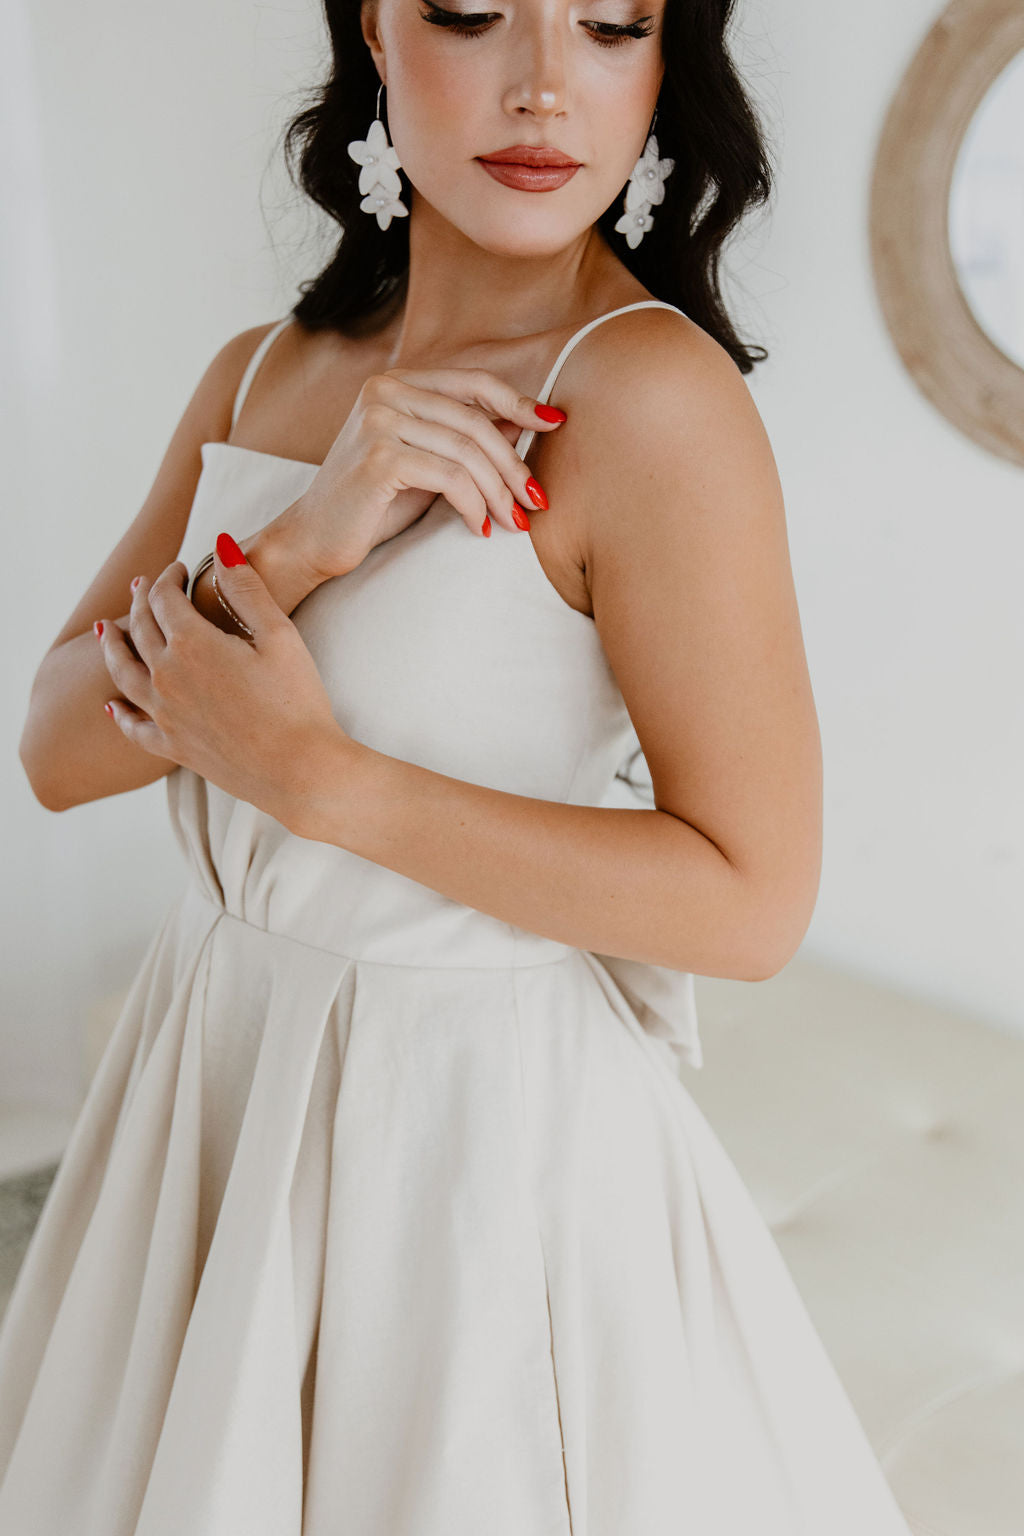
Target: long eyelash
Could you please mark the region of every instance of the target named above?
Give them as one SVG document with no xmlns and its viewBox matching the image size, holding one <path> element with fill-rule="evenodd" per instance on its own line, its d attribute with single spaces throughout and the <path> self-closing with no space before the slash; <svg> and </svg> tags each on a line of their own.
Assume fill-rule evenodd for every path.
<svg viewBox="0 0 1024 1536">
<path fill-rule="evenodd" d="M 639 38 L 649 36 L 654 29 L 654 22 L 652 18 L 645 23 L 640 22 L 622 26 L 616 26 L 612 24 L 590 23 L 589 27 L 601 29 L 593 34 L 599 42 L 613 44 L 620 43 L 629 38 Z M 600 35 L 603 31 L 604 36 Z"/>
<path fill-rule="evenodd" d="M 455 35 L 470 37 L 480 37 L 488 23 L 495 19 L 494 13 L 482 13 L 460 14 L 434 5 L 427 0 L 430 10 L 421 14 L 424 20 L 447 29 Z M 606 46 L 617 46 L 629 39 L 649 36 L 654 28 L 654 18 L 647 18 L 642 22 L 621 26 L 605 23 L 589 23 L 591 34 L 599 44 Z"/>
</svg>

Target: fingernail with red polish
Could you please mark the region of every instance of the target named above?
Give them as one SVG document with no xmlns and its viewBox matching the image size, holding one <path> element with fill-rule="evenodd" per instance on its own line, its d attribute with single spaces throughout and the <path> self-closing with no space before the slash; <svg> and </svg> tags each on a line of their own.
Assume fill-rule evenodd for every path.
<svg viewBox="0 0 1024 1536">
<path fill-rule="evenodd" d="M 102 636 L 104 626 L 102 620 L 97 620 L 92 627 L 97 638 L 101 638 Z"/>
<path fill-rule="evenodd" d="M 246 563 L 248 563 L 244 554 L 236 542 L 228 532 L 221 532 L 218 536 L 216 542 L 216 552 L 222 563 L 226 566 L 231 567 Z"/>
<path fill-rule="evenodd" d="M 114 711 L 112 706 L 110 702 L 104 703 L 104 709 L 108 714 L 111 718 L 114 718 Z"/>
<path fill-rule="evenodd" d="M 489 538 L 491 534 L 491 524 L 489 515 L 487 515 L 482 526 L 482 535 Z"/>
<path fill-rule="evenodd" d="M 535 478 L 531 476 L 526 482 L 526 488 L 527 492 L 536 506 L 542 509 L 548 509 L 549 504 L 546 495 Z"/>
<path fill-rule="evenodd" d="M 544 404 L 537 404 L 535 407 L 535 412 L 543 421 L 563 423 L 567 418 L 566 413 L 560 409 Z"/>
<path fill-rule="evenodd" d="M 525 512 L 517 503 L 513 503 L 512 516 L 514 521 L 519 528 L 523 530 L 529 530 L 530 526 L 530 520 Z"/>
<path fill-rule="evenodd" d="M 133 592 L 136 590 L 139 583 L 141 579 L 141 576 L 137 576 L 130 582 L 130 587 Z"/>
</svg>

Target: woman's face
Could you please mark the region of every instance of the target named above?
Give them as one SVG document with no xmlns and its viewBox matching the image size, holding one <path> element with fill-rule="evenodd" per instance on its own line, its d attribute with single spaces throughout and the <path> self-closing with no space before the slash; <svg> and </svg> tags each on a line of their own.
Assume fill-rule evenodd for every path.
<svg viewBox="0 0 1024 1536">
<path fill-rule="evenodd" d="M 472 10 L 474 0 L 364 0 L 363 30 L 386 88 L 380 106 L 400 164 L 418 194 L 474 242 L 498 254 L 543 256 L 561 249 L 597 220 L 621 191 L 645 145 L 664 70 L 661 52 L 662 0 L 493 0 L 496 9 Z M 521 144 L 552 148 L 580 165 L 568 180 L 550 190 L 528 190 L 500 182 L 481 163 L 481 158 Z M 467 35 L 460 30 L 467 18 L 475 18 Z M 645 35 L 615 32 L 626 25 Z"/>
</svg>

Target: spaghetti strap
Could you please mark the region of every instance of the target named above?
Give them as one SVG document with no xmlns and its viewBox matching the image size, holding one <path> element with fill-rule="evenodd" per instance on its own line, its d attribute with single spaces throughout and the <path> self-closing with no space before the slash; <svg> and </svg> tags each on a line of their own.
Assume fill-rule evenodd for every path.
<svg viewBox="0 0 1024 1536">
<path fill-rule="evenodd" d="M 588 333 L 602 323 L 618 314 L 645 307 L 661 307 L 671 309 L 680 314 L 685 313 L 682 309 L 665 301 L 655 300 L 644 300 L 623 306 L 596 317 L 575 332 L 566 342 L 557 357 L 537 398 L 540 403 L 546 403 L 550 392 L 565 361 L 578 342 Z M 537 429 L 524 428 L 515 444 L 515 450 L 520 457 L 525 458 Z"/>
<path fill-rule="evenodd" d="M 267 352 L 277 337 L 292 321 L 292 316 L 288 315 L 274 325 L 257 346 L 248 363 L 237 390 L 234 402 L 231 426 L 233 430 L 255 375 Z"/>
</svg>

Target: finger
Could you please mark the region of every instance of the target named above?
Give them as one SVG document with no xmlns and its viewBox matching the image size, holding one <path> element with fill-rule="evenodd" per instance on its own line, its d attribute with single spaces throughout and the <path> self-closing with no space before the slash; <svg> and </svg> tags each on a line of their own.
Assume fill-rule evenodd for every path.
<svg viewBox="0 0 1024 1536">
<path fill-rule="evenodd" d="M 444 497 L 461 516 L 473 533 L 486 536 L 490 533 L 488 506 L 485 498 L 465 465 L 427 451 L 411 447 L 400 440 L 395 447 L 392 482 L 398 490 L 407 489 L 427 490 Z"/>
<path fill-rule="evenodd" d="M 203 628 L 222 633 L 230 643 L 237 637 L 254 643 L 237 623 L 234 627 L 235 633 L 220 630 L 218 625 L 211 625 L 184 594 L 189 570 L 182 561 L 174 561 L 160 575 L 149 591 L 149 604 L 168 642 L 172 643 Z M 224 561 L 215 557 L 214 566 L 221 602 L 227 597 L 226 588 L 230 583 L 230 578 L 225 576 Z M 252 629 L 252 620 L 239 613 L 239 617 Z M 280 608 L 270 600 L 279 620 L 282 616 Z M 274 621 L 264 619 L 262 628 L 267 629 Z M 228 606 L 238 612 L 235 602 L 228 598 Z M 241 550 L 235 545 L 236 553 L 244 560 Z M 250 570 L 259 582 L 253 567 L 246 566 Z M 232 544 L 231 535 L 226 535 Z"/>
<path fill-rule="evenodd" d="M 148 752 L 176 761 L 163 733 L 155 723 L 129 703 L 120 699 L 109 699 L 104 706 L 105 710 L 124 735 Z"/>
<path fill-rule="evenodd" d="M 149 592 L 154 584 L 145 576 L 141 576 L 132 595 L 129 617 L 129 629 L 132 643 L 138 656 L 150 671 L 166 648 L 166 639 L 154 615 L 149 599 Z"/>
<path fill-rule="evenodd" d="M 395 419 L 395 429 L 401 442 L 412 448 L 423 450 L 467 472 L 469 482 L 480 495 L 466 494 L 467 481 L 465 476 L 454 476 L 452 482 L 455 492 L 467 499 L 451 502 L 476 528 L 488 511 L 494 521 L 514 532 L 529 526 L 528 518 L 490 457 L 474 438 L 439 422 L 399 415 Z M 483 500 L 483 512 L 479 506 L 480 496 Z M 515 520 L 517 511 L 522 522 Z"/>
<path fill-rule="evenodd" d="M 112 680 L 127 700 L 150 713 L 152 704 L 152 689 L 150 672 L 147 666 L 133 655 L 124 632 L 115 621 L 102 621 L 102 633 L 99 640 L 103 661 Z"/>
<path fill-rule="evenodd" d="M 235 617 L 238 636 L 257 649 L 282 628 L 293 627 L 271 594 L 254 566 L 250 564 L 231 534 L 225 531 L 218 534 L 215 544 L 215 576 L 220 598 Z"/>
<path fill-rule="evenodd" d="M 179 559 L 166 566 L 147 590 L 147 602 L 166 644 L 170 644 L 188 632 L 197 632 L 207 621 L 185 594 L 189 571 L 187 566 Z"/>
<path fill-rule="evenodd" d="M 497 377 L 482 370 L 436 370 L 439 376 L 480 375 L 491 384 L 492 403 L 479 403 L 449 396 L 404 380 L 396 380 L 397 388 L 385 386 L 395 371 L 383 376 L 382 402 L 406 418 L 443 424 L 451 431 L 473 440 L 499 472 L 515 503 L 528 507 L 543 506 L 546 498 L 534 495 L 537 484 L 523 458 L 496 424 L 496 420 L 509 421 L 533 429 L 539 425 L 539 417 L 524 421 L 524 416 L 533 412 L 535 402 L 519 393 Z M 511 504 L 505 503 L 504 523 L 511 514 Z M 414 377 L 421 381 L 425 374 L 419 371 Z"/>
<path fill-rule="evenodd" d="M 507 381 L 491 371 L 481 368 L 457 368 L 413 369 L 393 368 L 373 377 L 371 384 L 382 399 L 387 398 L 386 381 L 392 379 L 409 389 L 443 396 L 479 409 L 489 416 L 505 419 L 532 430 L 553 430 L 567 419 L 566 413 L 518 390 Z M 538 414 L 538 405 L 545 415 Z"/>
</svg>

